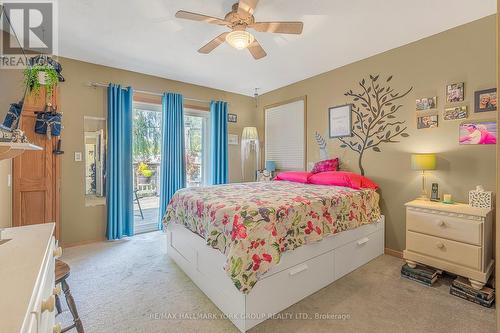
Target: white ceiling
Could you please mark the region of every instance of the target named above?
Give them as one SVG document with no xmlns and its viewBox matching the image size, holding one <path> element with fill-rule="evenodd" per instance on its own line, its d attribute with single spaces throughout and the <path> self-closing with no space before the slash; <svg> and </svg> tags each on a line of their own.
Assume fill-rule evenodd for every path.
<svg viewBox="0 0 500 333">
<path fill-rule="evenodd" d="M 239 51 L 226 44 L 222 45 L 209 55 L 198 54 L 197 49 L 226 29 L 224 27 L 176 19 L 173 14 L 181 9 L 223 18 L 236 0 L 63 0 L 59 2 L 59 49 L 62 56 L 230 91 L 252 96 L 255 86 L 263 93 L 333 69 L 497 12 L 495 0 L 261 0 L 254 15 L 258 21 L 282 20 L 300 20 L 304 22 L 304 33 L 300 36 L 254 32 L 256 37 L 269 55 L 258 61 L 254 60 L 247 50 Z"/>
</svg>

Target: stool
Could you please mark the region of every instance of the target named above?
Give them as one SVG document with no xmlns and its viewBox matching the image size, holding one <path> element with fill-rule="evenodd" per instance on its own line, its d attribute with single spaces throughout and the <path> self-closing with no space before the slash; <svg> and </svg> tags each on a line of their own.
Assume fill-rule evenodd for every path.
<svg viewBox="0 0 500 333">
<path fill-rule="evenodd" d="M 56 285 L 60 283 L 66 299 L 66 301 L 73 318 L 73 324 L 61 330 L 61 333 L 63 333 L 75 328 L 78 333 L 84 333 L 84 329 L 78 314 L 75 302 L 71 294 L 69 286 L 66 280 L 70 274 L 70 266 L 61 260 L 55 259 L 55 281 Z M 56 304 L 57 314 L 60 314 L 62 312 L 60 299 L 58 295 L 56 295 Z"/>
</svg>

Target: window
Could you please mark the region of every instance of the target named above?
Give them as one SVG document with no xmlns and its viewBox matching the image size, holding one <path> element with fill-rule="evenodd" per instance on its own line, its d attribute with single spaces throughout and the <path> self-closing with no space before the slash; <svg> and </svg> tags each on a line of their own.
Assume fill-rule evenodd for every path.
<svg viewBox="0 0 500 333">
<path fill-rule="evenodd" d="M 265 109 L 265 159 L 275 161 L 278 170 L 305 170 L 305 165 L 306 148 L 305 141 L 305 123 L 306 115 L 304 99 L 299 99 L 295 101 Z"/>
<path fill-rule="evenodd" d="M 210 164 L 209 146 L 210 140 L 210 125 L 209 112 L 185 108 L 184 112 L 185 134 L 186 164 L 186 179 L 187 187 L 197 187 L 205 185 L 208 185 L 210 176 L 209 172 Z"/>
</svg>

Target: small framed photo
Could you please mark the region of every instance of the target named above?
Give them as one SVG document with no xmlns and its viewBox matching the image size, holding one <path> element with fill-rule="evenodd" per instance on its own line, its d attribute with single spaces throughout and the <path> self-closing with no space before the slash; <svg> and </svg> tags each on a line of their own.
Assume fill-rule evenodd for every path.
<svg viewBox="0 0 500 333">
<path fill-rule="evenodd" d="M 239 143 L 239 136 L 236 134 L 228 134 L 228 144 L 231 145 L 238 145 Z"/>
<path fill-rule="evenodd" d="M 346 104 L 348 105 L 337 106 L 329 108 L 329 138 L 347 137 L 352 136 L 352 104 Z"/>
<path fill-rule="evenodd" d="M 462 145 L 481 145 L 496 144 L 497 130 L 497 123 L 494 121 L 482 121 L 480 122 L 469 122 L 460 124 L 459 131 L 459 143 Z"/>
<path fill-rule="evenodd" d="M 474 112 L 477 113 L 482 112 L 497 111 L 497 88 L 493 88 L 489 89 L 475 92 L 475 107 Z"/>
<path fill-rule="evenodd" d="M 237 114 L 228 114 L 228 122 L 235 123 L 237 123 Z"/>
<path fill-rule="evenodd" d="M 464 119 L 468 117 L 468 115 L 467 106 L 456 106 L 458 107 L 453 107 L 445 108 L 444 111 L 443 119 L 446 120 L 451 120 Z"/>
<path fill-rule="evenodd" d="M 424 110 L 435 109 L 437 106 L 437 97 L 428 97 L 426 98 L 417 99 L 416 102 L 416 110 L 420 111 Z"/>
<path fill-rule="evenodd" d="M 427 115 L 425 116 L 421 116 L 417 117 L 417 129 L 437 128 L 438 126 L 438 116 L 436 115 Z"/>
<path fill-rule="evenodd" d="M 446 99 L 448 103 L 452 103 L 465 101 L 464 100 L 464 82 L 460 82 L 462 83 L 456 83 L 447 85 L 446 88 Z"/>
</svg>

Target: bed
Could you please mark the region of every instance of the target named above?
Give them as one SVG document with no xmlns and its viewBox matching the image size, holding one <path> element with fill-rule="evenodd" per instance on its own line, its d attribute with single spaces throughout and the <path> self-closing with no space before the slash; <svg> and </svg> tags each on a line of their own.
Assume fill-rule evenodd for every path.
<svg viewBox="0 0 500 333">
<path fill-rule="evenodd" d="M 185 189 L 177 191 L 169 204 L 163 220 L 167 234 L 167 253 L 237 327 L 240 331 L 244 332 L 383 253 L 384 245 L 384 218 L 380 213 L 378 192 L 371 189 L 355 190 L 345 187 L 305 184 L 283 181 L 233 184 Z"/>
</svg>

